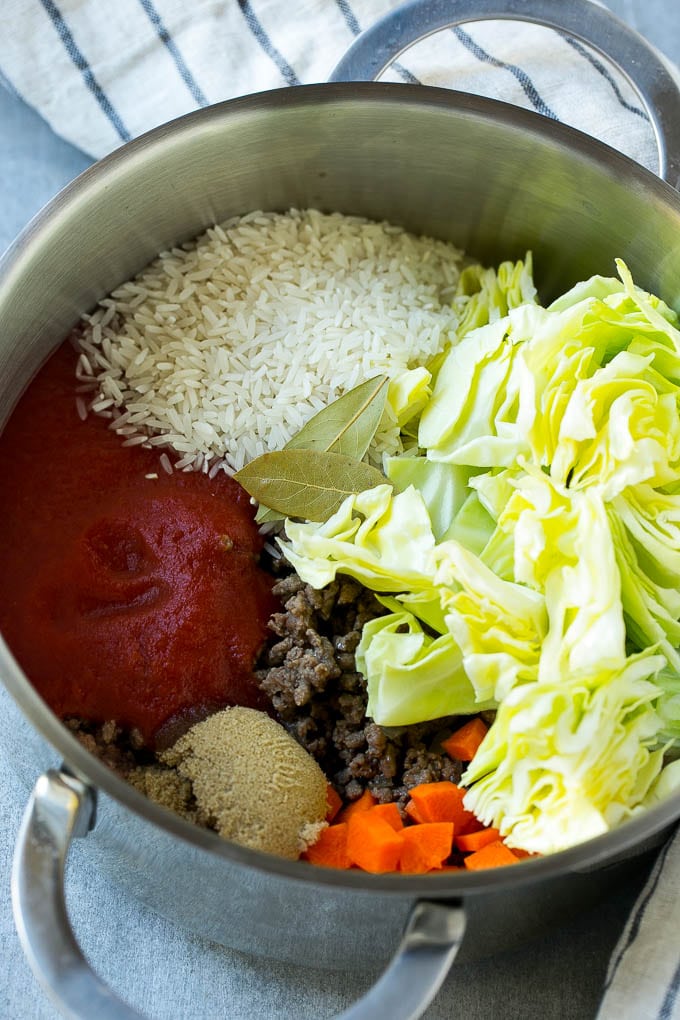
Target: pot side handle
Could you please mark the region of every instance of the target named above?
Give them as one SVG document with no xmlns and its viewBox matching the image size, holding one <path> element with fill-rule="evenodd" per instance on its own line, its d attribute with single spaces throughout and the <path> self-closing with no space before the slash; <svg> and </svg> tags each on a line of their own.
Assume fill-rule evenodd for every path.
<svg viewBox="0 0 680 1020">
<path fill-rule="evenodd" d="M 675 188 L 680 187 L 680 86 L 661 54 L 646 40 L 596 0 L 490 0 L 409 0 L 387 14 L 359 36 L 335 68 L 329 80 L 333 82 L 375 80 L 402 54 L 414 44 L 438 32 L 470 21 L 493 20 L 513 20 L 529 22 L 561 31 L 595 49 L 622 72 L 638 95 L 652 124 L 658 149 L 660 176 Z"/>
<path fill-rule="evenodd" d="M 38 778 L 26 809 L 17 839 L 12 874 L 12 898 L 16 927 L 28 962 L 47 995 L 64 1016 L 76 1020 L 143 1020 L 143 1015 L 125 1003 L 93 973 L 76 940 L 67 915 L 64 893 L 65 864 L 72 839 L 86 836 L 94 824 L 96 805 L 94 789 L 64 771 L 50 770 Z M 418 1020 L 440 988 L 458 951 L 465 930 L 465 917 L 460 902 L 441 903 L 416 901 L 395 956 L 374 987 L 360 1000 L 340 1016 L 337 1020 L 374 1020 L 378 1016 L 389 1016 L 391 1020 Z"/>
</svg>

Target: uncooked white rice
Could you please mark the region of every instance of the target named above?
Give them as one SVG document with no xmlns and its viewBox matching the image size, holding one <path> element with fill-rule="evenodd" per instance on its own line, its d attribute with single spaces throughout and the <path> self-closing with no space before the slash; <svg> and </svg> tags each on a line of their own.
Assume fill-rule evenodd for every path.
<svg viewBox="0 0 680 1020">
<path fill-rule="evenodd" d="M 131 446 L 143 437 L 148 444 L 172 448 L 178 456 L 174 469 L 214 472 L 222 467 L 235 470 L 262 452 L 281 448 L 314 413 L 360 382 L 382 372 L 392 377 L 437 352 L 455 327 L 457 318 L 449 303 L 459 275 L 462 254 L 450 244 L 409 234 L 398 227 L 337 214 L 292 210 L 286 214 L 255 212 L 213 227 L 190 244 L 163 253 L 135 279 L 119 287 L 91 316 L 86 316 L 77 370 L 79 382 L 92 387 L 88 409 L 114 417 L 111 424 Z M 392 422 L 381 429 L 375 450 L 396 449 L 397 430 Z M 166 454 L 160 459 L 164 470 L 172 469 Z"/>
</svg>

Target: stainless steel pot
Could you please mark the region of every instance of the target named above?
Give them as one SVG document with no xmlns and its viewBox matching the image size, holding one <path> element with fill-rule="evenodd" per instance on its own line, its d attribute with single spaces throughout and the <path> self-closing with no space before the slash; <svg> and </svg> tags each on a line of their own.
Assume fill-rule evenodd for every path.
<svg viewBox="0 0 680 1020">
<path fill-rule="evenodd" d="M 680 178 L 680 93 L 661 59 L 637 36 L 591 0 L 464 0 L 415 0 L 360 38 L 327 86 L 298 87 L 240 99 L 190 115 L 134 141 L 87 171 L 34 220 L 0 264 L 0 424 L 4 423 L 31 376 L 86 309 L 144 266 L 161 248 L 189 239 L 214 222 L 255 208 L 315 207 L 386 219 L 454 242 L 487 262 L 516 257 L 533 248 L 544 298 L 595 272 L 611 272 L 613 257 L 623 256 L 640 283 L 680 308 L 680 199 L 671 186 L 617 153 L 575 131 L 495 101 L 424 87 L 340 83 L 341 78 L 371 78 L 418 36 L 468 20 L 497 17 L 523 18 L 560 28 L 610 54 L 636 84 L 657 134 L 662 175 L 675 186 Z M 47 991 L 68 1017 L 120 1018 L 137 1016 L 89 971 L 69 926 L 62 890 L 65 858 L 72 838 L 86 835 L 91 858 L 133 894 L 163 914 L 213 939 L 244 950 L 330 968 L 387 960 L 405 925 L 407 930 L 383 979 L 345 1017 L 419 1017 L 444 978 L 468 925 L 461 956 L 492 952 L 505 943 L 509 927 L 515 941 L 603 891 L 627 860 L 633 867 L 680 816 L 680 794 L 615 831 L 564 853 L 485 873 L 450 873 L 417 877 L 338 873 L 273 858 L 222 841 L 151 804 L 85 751 L 45 706 L 3 644 L 0 667 L 13 707 L 0 720 L 0 735 L 27 790 L 38 773 L 17 845 L 13 882 L 16 923 L 30 962 Z"/>
</svg>

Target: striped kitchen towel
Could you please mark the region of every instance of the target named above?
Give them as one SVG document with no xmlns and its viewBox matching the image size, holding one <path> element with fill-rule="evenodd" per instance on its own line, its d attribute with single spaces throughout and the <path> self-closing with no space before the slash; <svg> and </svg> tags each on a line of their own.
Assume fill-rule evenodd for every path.
<svg viewBox="0 0 680 1020">
<path fill-rule="evenodd" d="M 3 0 L 0 4 L 0 80 L 38 110 L 57 133 L 96 158 L 148 129 L 198 107 L 256 91 L 324 81 L 357 34 L 398 3 L 391 0 L 117 0 Z M 625 81 L 584 45 L 544 28 L 513 23 L 486 22 L 445 31 L 412 48 L 386 79 L 445 86 L 503 99 L 566 122 L 596 136 L 653 169 L 657 162 L 652 131 L 636 97 Z"/>
<path fill-rule="evenodd" d="M 630 916 L 612 956 L 605 984 L 605 989 L 597 1020 L 680 1020 L 680 944 L 677 937 L 680 912 L 680 830 L 662 850 Z"/>
</svg>

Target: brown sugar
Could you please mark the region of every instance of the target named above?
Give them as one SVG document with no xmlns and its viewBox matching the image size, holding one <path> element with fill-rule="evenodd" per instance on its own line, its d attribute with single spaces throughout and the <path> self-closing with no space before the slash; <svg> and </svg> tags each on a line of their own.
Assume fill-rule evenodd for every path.
<svg viewBox="0 0 680 1020">
<path fill-rule="evenodd" d="M 294 859 L 318 836 L 326 813 L 326 777 L 314 759 L 276 722 L 264 713 L 246 707 L 233 707 L 219 712 L 192 727 L 174 746 L 158 755 L 161 762 L 175 769 L 178 778 L 190 784 L 192 799 L 186 797 L 186 786 L 174 786 L 175 803 L 165 805 L 189 817 L 206 822 L 222 836 L 244 846 Z M 160 802 L 159 792 L 147 788 L 147 794 Z M 162 789 L 161 795 L 170 794 L 169 789 Z M 159 775 L 153 780 L 165 783 Z"/>
<path fill-rule="evenodd" d="M 192 822 L 200 822 L 189 780 L 180 776 L 176 770 L 157 765 L 144 765 L 126 772 L 125 779 L 140 792 L 156 803 Z"/>
</svg>

